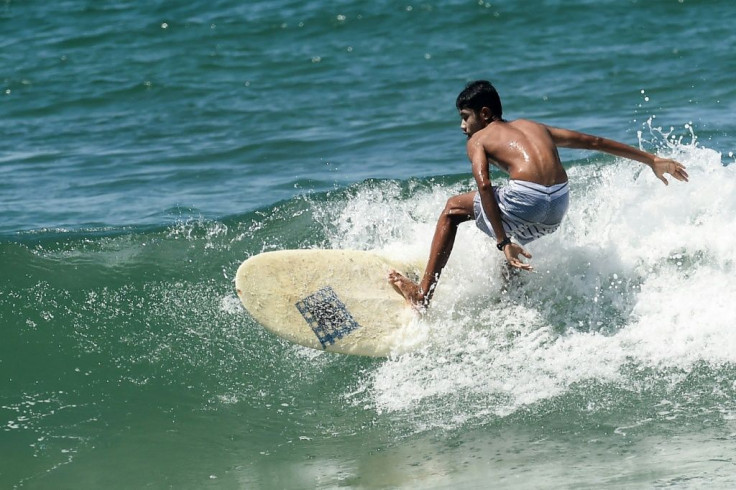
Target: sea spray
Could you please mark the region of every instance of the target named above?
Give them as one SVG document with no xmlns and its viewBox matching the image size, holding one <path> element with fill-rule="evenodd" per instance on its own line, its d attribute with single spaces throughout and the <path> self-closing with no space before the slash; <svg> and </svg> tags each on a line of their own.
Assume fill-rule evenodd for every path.
<svg viewBox="0 0 736 490">
<path fill-rule="evenodd" d="M 528 245 L 536 272 L 505 278 L 501 258 L 488 239 L 469 223 L 460 226 L 453 254 L 439 284 L 431 310 L 422 320 L 429 330 L 425 344 L 413 353 L 397 356 L 377 366 L 347 398 L 357 403 L 367 403 L 381 413 L 399 413 L 415 422 L 417 430 L 456 427 L 474 421 L 487 424 L 489 417 L 505 417 L 545 401 L 576 396 L 578 391 L 591 383 L 637 393 L 643 385 L 676 387 L 697 366 L 726 367 L 736 363 L 736 335 L 731 327 L 736 321 L 736 286 L 732 273 L 736 243 L 727 230 L 734 229 L 736 169 L 721 164 L 720 155 L 710 149 L 677 145 L 673 148 L 690 173 L 690 183 L 671 181 L 667 188 L 647 169 L 636 162 L 620 160 L 570 168 L 571 210 L 557 233 Z M 337 246 L 381 246 L 384 251 L 405 255 L 409 249 L 426 255 L 435 217 L 447 198 L 472 186 L 472 180 L 442 188 L 426 187 L 399 201 L 395 185 L 356 194 L 337 217 L 339 233 L 332 235 Z M 365 220 L 387 223 L 389 240 L 365 238 Z M 721 410 L 732 410 L 732 402 L 722 398 Z"/>
</svg>

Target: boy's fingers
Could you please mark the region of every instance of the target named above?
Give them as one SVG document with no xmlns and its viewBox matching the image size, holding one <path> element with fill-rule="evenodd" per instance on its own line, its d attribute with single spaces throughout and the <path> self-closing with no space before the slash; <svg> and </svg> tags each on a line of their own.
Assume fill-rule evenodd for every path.
<svg viewBox="0 0 736 490">
<path fill-rule="evenodd" d="M 515 262 L 517 263 L 511 264 L 518 268 L 525 270 L 532 270 L 532 266 L 529 264 L 518 261 Z"/>
</svg>

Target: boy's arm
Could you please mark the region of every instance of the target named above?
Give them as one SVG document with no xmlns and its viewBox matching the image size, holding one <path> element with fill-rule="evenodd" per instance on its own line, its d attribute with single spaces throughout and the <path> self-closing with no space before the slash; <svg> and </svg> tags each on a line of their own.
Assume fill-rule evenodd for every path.
<svg viewBox="0 0 736 490">
<path fill-rule="evenodd" d="M 490 221 L 498 243 L 507 238 L 502 224 L 500 210 L 492 190 L 490 175 L 488 158 L 483 145 L 477 138 L 472 138 L 467 144 L 468 156 L 472 164 L 472 172 L 476 182 L 483 210 Z"/>
<path fill-rule="evenodd" d="M 477 185 L 482 207 L 492 226 L 498 244 L 506 240 L 507 236 L 503 227 L 500 210 L 492 189 L 489 168 L 489 164 L 485 149 L 481 141 L 476 138 L 471 138 L 467 145 L 468 156 L 472 164 L 472 171 Z M 507 260 L 512 266 L 527 270 L 532 270 L 531 265 L 523 262 L 519 259 L 519 254 L 531 259 L 531 255 L 518 244 L 511 242 L 502 249 Z"/>
<path fill-rule="evenodd" d="M 665 159 L 614 140 L 566 129 L 546 126 L 554 142 L 557 146 L 570 148 L 600 151 L 641 162 L 649 166 L 658 178 L 667 186 L 668 182 L 664 176 L 667 172 L 679 181 L 688 181 L 688 175 L 683 165 L 671 159 Z"/>
</svg>

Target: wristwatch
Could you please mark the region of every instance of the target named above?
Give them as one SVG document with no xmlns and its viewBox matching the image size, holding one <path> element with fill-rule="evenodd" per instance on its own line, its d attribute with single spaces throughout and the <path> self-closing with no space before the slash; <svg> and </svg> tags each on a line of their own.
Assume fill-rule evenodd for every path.
<svg viewBox="0 0 736 490">
<path fill-rule="evenodd" d="M 510 237 L 507 236 L 505 239 L 498 243 L 496 245 L 499 251 L 503 251 L 505 247 L 511 243 L 511 241 Z"/>
</svg>

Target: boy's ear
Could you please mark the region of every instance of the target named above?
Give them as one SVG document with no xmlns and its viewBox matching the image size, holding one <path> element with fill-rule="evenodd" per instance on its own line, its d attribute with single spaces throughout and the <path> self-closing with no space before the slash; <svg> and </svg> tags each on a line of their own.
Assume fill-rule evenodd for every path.
<svg viewBox="0 0 736 490">
<path fill-rule="evenodd" d="M 487 107 L 482 107 L 480 111 L 480 115 L 483 120 L 487 123 L 489 123 L 492 119 L 492 115 L 491 110 Z"/>
</svg>

